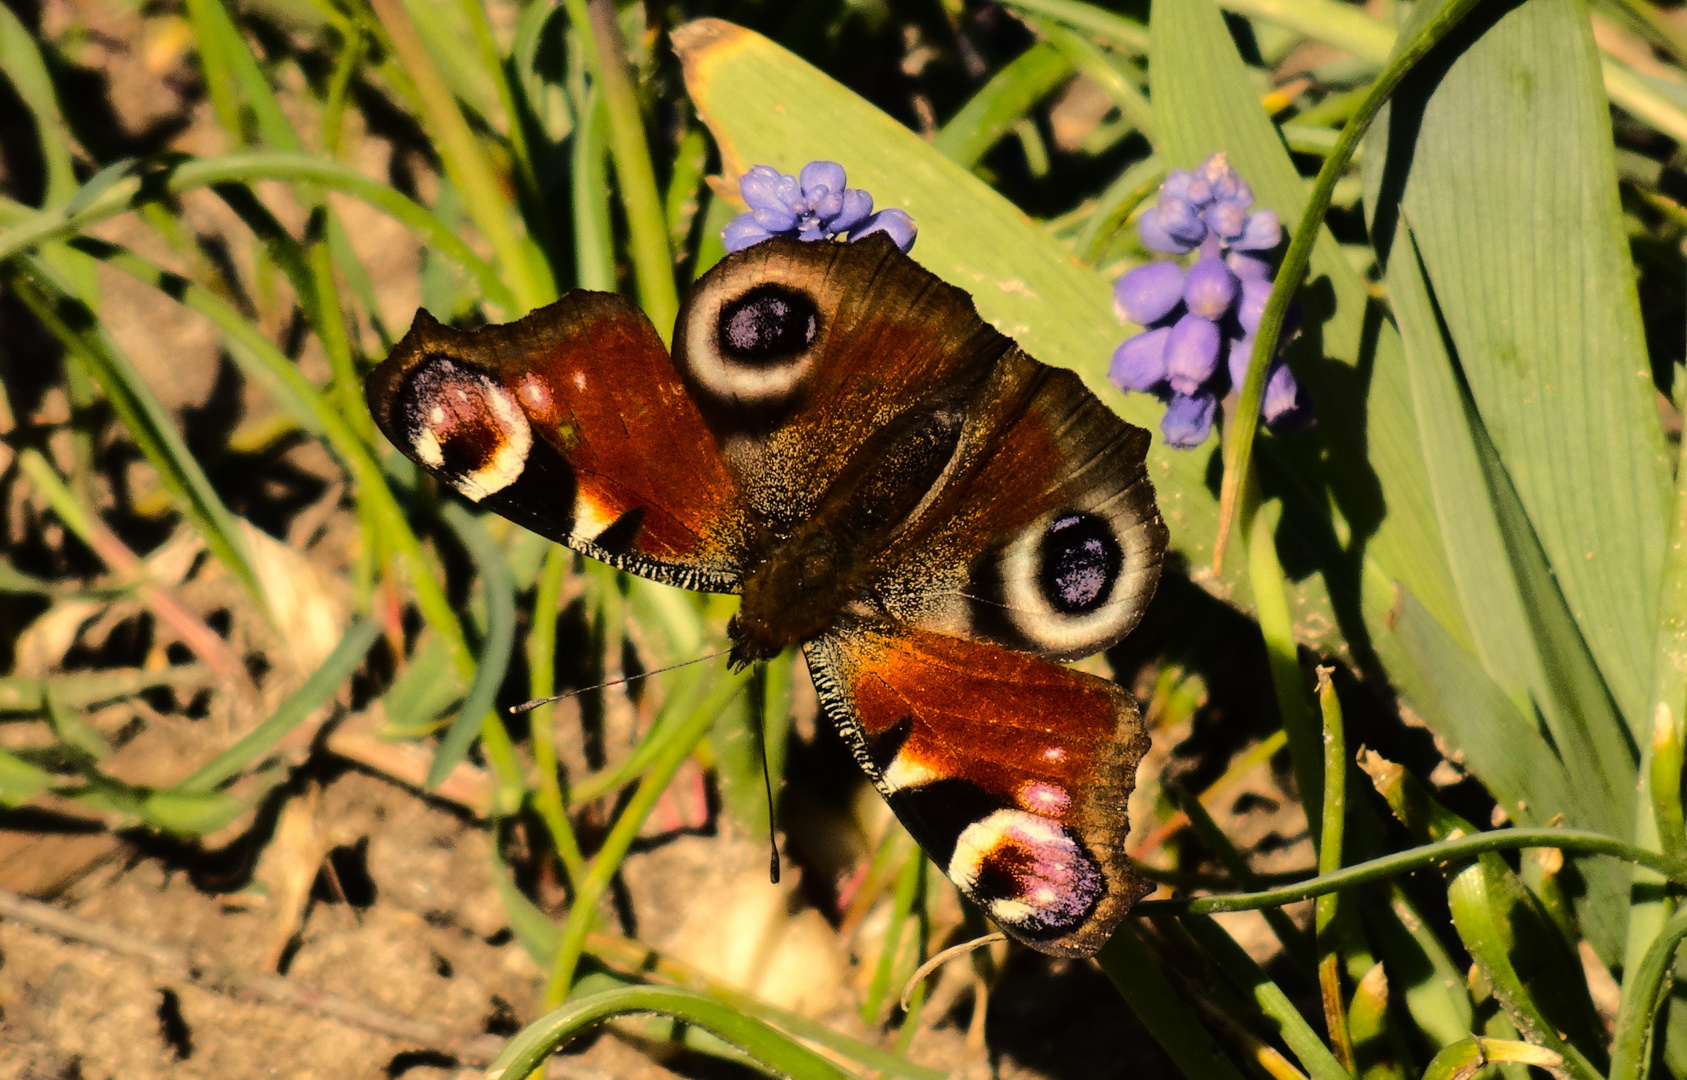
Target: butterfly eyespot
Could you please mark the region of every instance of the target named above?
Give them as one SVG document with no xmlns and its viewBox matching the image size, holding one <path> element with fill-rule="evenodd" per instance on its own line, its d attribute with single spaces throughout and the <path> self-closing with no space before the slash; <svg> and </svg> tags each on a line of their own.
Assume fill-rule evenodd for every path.
<svg viewBox="0 0 1687 1080">
<path fill-rule="evenodd" d="M 1097 863 L 1069 830 L 1044 815 L 1004 808 L 966 826 L 958 840 L 947 868 L 948 874 L 981 904 L 998 923 L 1027 938 L 1055 937 L 1072 930 L 1089 917 L 1106 891 L 1106 881 Z"/>
<path fill-rule="evenodd" d="M 1051 658 L 1076 658 L 1110 647 L 1134 626 L 1141 613 L 1143 578 L 1153 579 L 1154 539 L 1124 499 L 1104 498 L 1091 505 L 1064 508 L 1030 523 L 1003 547 L 986 552 L 972 570 L 969 633 Z"/>
<path fill-rule="evenodd" d="M 476 503 L 510 486 L 520 477 L 532 446 L 531 426 L 512 393 L 489 377 L 439 355 L 431 355 L 415 367 L 398 392 L 396 414 L 402 419 L 402 430 L 417 458 Z"/>
<path fill-rule="evenodd" d="M 1064 615 L 1083 614 L 1094 610 L 1105 602 L 1118 575 L 1122 559 L 1121 549 L 1106 520 L 1089 514 L 1066 514 L 1050 524 L 1041 544 L 1038 584 L 1050 606 Z"/>
<path fill-rule="evenodd" d="M 726 356 L 740 363 L 765 364 L 782 362 L 805 351 L 813 344 L 819 328 L 819 314 L 814 302 L 805 294 L 777 285 L 761 285 L 723 306 L 719 321 L 719 350 Z"/>
<path fill-rule="evenodd" d="M 723 406 L 756 410 L 784 408 L 795 397 L 815 359 L 825 327 L 817 300 L 806 291 L 781 282 L 764 282 L 734 291 L 724 287 L 702 291 L 682 316 L 682 342 L 676 341 L 675 358 L 701 395 Z"/>
</svg>

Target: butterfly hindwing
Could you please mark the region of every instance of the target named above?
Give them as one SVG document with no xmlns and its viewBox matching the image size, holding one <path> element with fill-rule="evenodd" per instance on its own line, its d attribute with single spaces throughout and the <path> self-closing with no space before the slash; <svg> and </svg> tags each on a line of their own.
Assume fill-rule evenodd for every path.
<svg viewBox="0 0 1687 1080">
<path fill-rule="evenodd" d="M 940 868 L 1006 932 L 1043 952 L 1088 956 L 1101 946 L 1136 899 L 1150 889 L 1126 858 L 1127 802 L 1148 740 L 1132 698 L 1108 680 L 988 644 L 870 620 L 848 620 L 806 648 L 821 701 L 868 774 L 911 834 Z"/>
<path fill-rule="evenodd" d="M 441 325 L 425 312 L 367 381 L 367 396 L 377 423 L 395 446 L 476 503 L 604 562 L 673 584 L 705 591 L 733 591 L 742 574 L 752 525 L 736 480 L 647 317 L 624 297 L 576 291 L 514 323 L 465 332 Z"/>
</svg>

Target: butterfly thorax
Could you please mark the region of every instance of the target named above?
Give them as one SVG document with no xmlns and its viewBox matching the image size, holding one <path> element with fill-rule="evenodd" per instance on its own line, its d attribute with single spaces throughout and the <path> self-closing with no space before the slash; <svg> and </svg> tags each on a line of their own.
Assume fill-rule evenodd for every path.
<svg viewBox="0 0 1687 1080">
<path fill-rule="evenodd" d="M 839 615 L 862 590 L 861 564 L 851 546 L 840 543 L 823 529 L 811 527 L 776 545 L 743 583 L 741 608 L 727 627 L 732 643 L 731 659 L 736 668 L 775 657 L 788 646 L 815 638 L 837 622 Z"/>
<path fill-rule="evenodd" d="M 741 609 L 729 627 L 735 663 L 743 664 L 776 656 L 784 647 L 812 639 L 835 625 L 846 608 L 869 597 L 874 556 L 906 525 L 956 454 L 965 415 L 948 401 L 956 390 L 949 388 L 886 423 L 854 453 L 828 486 L 809 517 L 777 531 L 766 556 L 743 582 Z"/>
</svg>

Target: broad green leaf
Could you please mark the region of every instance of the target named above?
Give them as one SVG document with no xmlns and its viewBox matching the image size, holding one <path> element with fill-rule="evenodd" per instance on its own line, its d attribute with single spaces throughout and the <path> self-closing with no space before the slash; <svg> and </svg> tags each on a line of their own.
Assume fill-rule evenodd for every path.
<svg viewBox="0 0 1687 1080">
<path fill-rule="evenodd" d="M 1621 836 L 1632 819 L 1636 776 L 1633 749 L 1514 490 L 1449 356 L 1410 233 L 1402 230 L 1386 275 L 1406 350 L 1425 458 L 1453 572 L 1480 664 L 1517 707 L 1496 708 L 1478 719 L 1468 701 L 1445 720 L 1431 721 L 1450 746 L 1466 756 L 1466 764 L 1497 793 L 1507 789 L 1519 802 L 1549 810 L 1556 804 L 1572 824 Z M 1601 863 L 1583 868 L 1600 882 L 1583 900 L 1604 905 L 1582 913 L 1604 956 L 1614 945 L 1612 934 L 1622 917 L 1620 871 Z M 1553 803 L 1551 788 L 1531 792 L 1531 776 L 1550 777 L 1561 769 L 1574 805 Z M 1495 769 L 1521 766 L 1516 789 L 1490 776 Z M 1447 679 L 1448 663 L 1436 663 L 1432 679 Z M 1553 739 L 1542 739 L 1535 720 L 1536 709 Z M 1519 819 L 1545 821 L 1535 812 Z"/>
<path fill-rule="evenodd" d="M 1307 385 L 1319 420 L 1315 429 L 1301 436 L 1276 441 L 1300 483 L 1323 490 L 1349 532 L 1342 563 L 1362 556 L 1406 588 L 1461 641 L 1466 636 L 1428 492 L 1398 335 L 1374 310 L 1361 278 L 1326 232 L 1313 253 L 1309 278 L 1300 295 L 1304 332 L 1288 354 L 1297 376 Z M 1276 211 L 1286 224 L 1300 219 L 1309 186 L 1298 175 L 1279 134 L 1266 115 L 1221 14 L 1209 0 L 1155 4 L 1150 71 L 1161 153 L 1169 166 L 1191 167 L 1213 154 L 1223 152 L 1255 191 L 1258 205 Z M 1324 567 L 1337 600 L 1358 582 L 1343 582 L 1341 563 Z"/>
<path fill-rule="evenodd" d="M 1401 593 L 1390 610 L 1367 610 L 1369 624 L 1379 627 L 1371 641 L 1395 685 L 1419 715 L 1462 757 L 1464 766 L 1479 778 L 1514 822 L 1544 826 L 1561 812 L 1569 821 L 1598 821 L 1613 811 L 1599 802 L 1597 792 L 1579 791 L 1557 756 L 1550 754 L 1537 726 L 1483 669 L 1409 593 Z M 1621 946 L 1628 877 L 1627 871 L 1600 858 L 1580 862 L 1588 889 L 1578 904 L 1584 931 L 1602 957 L 1612 957 Z M 1625 824 L 1614 835 L 1626 833 Z"/>
<path fill-rule="evenodd" d="M 1497 450 L 1582 635 L 1631 729 L 1642 736 L 1671 469 L 1659 425 L 1617 195 L 1609 117 L 1584 10 L 1573 0 L 1542 0 L 1506 10 L 1464 30 L 1405 83 L 1373 133 L 1367 167 L 1374 242 L 1386 259 L 1404 238 L 1398 225 L 1409 222 L 1435 303 L 1483 425 Z"/>
</svg>

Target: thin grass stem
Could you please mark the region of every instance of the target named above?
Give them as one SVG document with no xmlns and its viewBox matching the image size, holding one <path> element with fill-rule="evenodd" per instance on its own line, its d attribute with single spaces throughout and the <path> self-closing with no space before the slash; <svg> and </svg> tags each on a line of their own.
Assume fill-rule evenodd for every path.
<svg viewBox="0 0 1687 1080">
<path fill-rule="evenodd" d="M 534 806 L 549 832 L 569 882 L 576 885 L 584 875 L 585 862 L 567 812 L 567 801 L 562 791 L 555 745 L 555 704 L 543 704 L 529 714 L 530 735 L 538 781 L 534 796 Z M 573 556 L 569 550 L 554 544 L 546 555 L 537 586 L 527 644 L 530 695 L 535 699 L 549 698 L 555 691 L 556 627 L 567 572 Z"/>
<path fill-rule="evenodd" d="M 580 880 L 553 959 L 544 1001 L 553 1007 L 567 998 L 587 936 L 595 920 L 598 902 L 607 890 L 642 825 L 671 779 L 707 732 L 717 716 L 748 683 L 747 673 L 726 673 L 685 716 L 641 780 L 638 787 Z"/>
<path fill-rule="evenodd" d="M 1466 861 L 1484 853 L 1527 848 L 1554 848 L 1568 853 L 1606 855 L 1651 868 L 1670 881 L 1687 885 L 1687 861 L 1639 848 L 1626 841 L 1589 831 L 1545 828 L 1514 828 L 1485 832 L 1418 846 L 1293 884 L 1256 892 L 1189 898 L 1140 901 L 1131 911 L 1137 917 L 1251 910 L 1287 904 L 1362 885 L 1386 880 L 1417 870 Z"/>
</svg>

